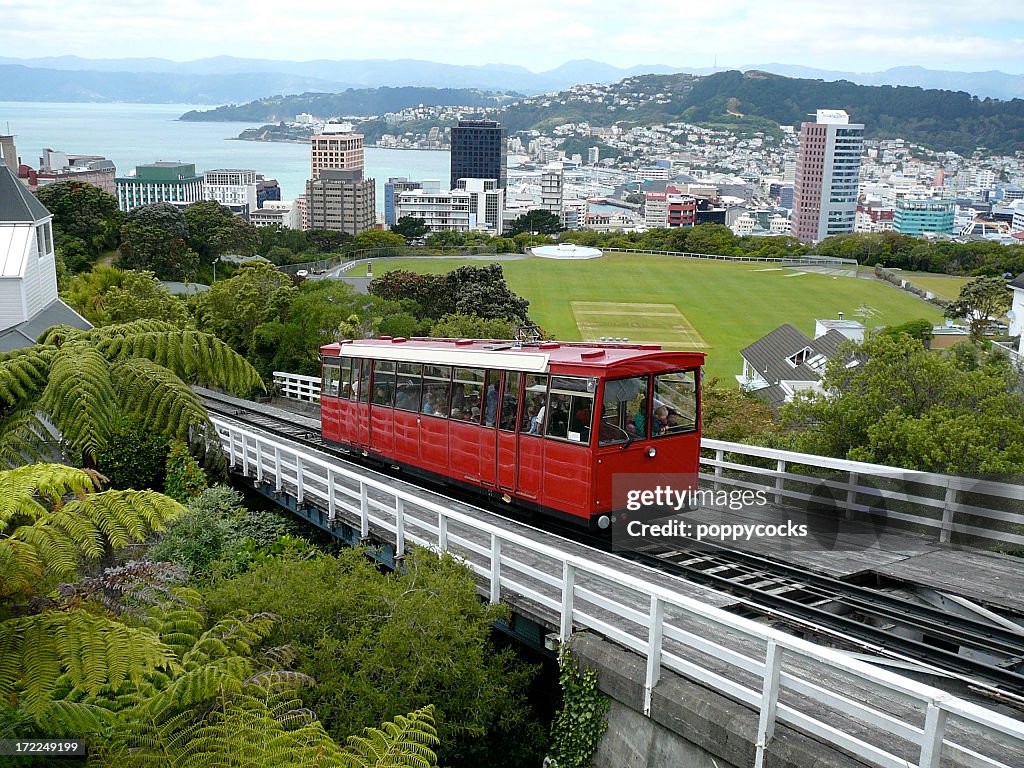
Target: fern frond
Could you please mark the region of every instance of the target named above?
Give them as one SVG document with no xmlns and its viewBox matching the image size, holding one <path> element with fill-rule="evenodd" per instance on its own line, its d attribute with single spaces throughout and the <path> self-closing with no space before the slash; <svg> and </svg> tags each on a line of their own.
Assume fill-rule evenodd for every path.
<svg viewBox="0 0 1024 768">
<path fill-rule="evenodd" d="M 430 768 L 435 765 L 437 759 L 432 747 L 439 745 L 433 718 L 434 707 L 430 705 L 405 716 L 398 716 L 392 721 L 383 723 L 381 728 L 367 728 L 362 736 L 350 736 L 345 751 L 355 760 L 349 764 L 355 768 L 367 768 L 371 766 L 382 768 Z"/>
<path fill-rule="evenodd" d="M 196 383 L 219 387 L 238 394 L 246 394 L 252 391 L 265 389 L 259 374 L 245 359 L 213 334 L 192 330 L 170 329 L 109 336 L 96 339 L 96 350 L 110 361 L 120 361 L 132 358 L 145 358 L 172 371 L 187 384 Z"/>
<path fill-rule="evenodd" d="M 116 687 L 151 670 L 177 666 L 173 654 L 148 631 L 132 628 L 106 618 L 81 611 L 62 612 L 52 611 L 42 614 L 5 620 L 0 626 L 0 700 L 9 701 L 20 700 L 28 713 L 38 719 L 48 711 L 59 681 L 95 696 L 107 686 Z"/>
<path fill-rule="evenodd" d="M 50 364 L 50 377 L 40 399 L 40 405 L 60 431 L 65 441 L 78 453 L 93 459 L 106 444 L 118 415 L 118 404 L 108 362 L 96 349 L 78 344 L 65 344 Z"/>
<path fill-rule="evenodd" d="M 207 413 L 197 394 L 170 370 L 146 358 L 134 358 L 115 364 L 112 369 L 112 375 L 118 390 L 122 411 L 140 421 L 146 428 L 187 442 L 191 429 L 212 430 Z"/>
<path fill-rule="evenodd" d="M 22 407 L 34 400 L 42 390 L 46 383 L 50 366 L 55 354 L 55 350 L 46 348 L 32 347 L 27 349 L 18 350 L 0 355 L 0 405 L 11 407 Z"/>
<path fill-rule="evenodd" d="M 36 462 L 43 462 L 53 452 L 49 450 L 53 438 L 37 412 L 30 406 L 15 410 L 4 416 L 0 416 L 0 468 L 12 468 Z"/>
</svg>

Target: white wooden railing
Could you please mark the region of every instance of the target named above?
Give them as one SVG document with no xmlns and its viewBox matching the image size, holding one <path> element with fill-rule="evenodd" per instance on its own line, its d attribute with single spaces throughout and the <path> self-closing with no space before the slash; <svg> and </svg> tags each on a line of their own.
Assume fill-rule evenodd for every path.
<svg viewBox="0 0 1024 768">
<path fill-rule="evenodd" d="M 319 403 L 320 398 L 321 382 L 320 377 L 309 376 L 275 371 L 273 375 L 274 388 L 279 395 L 286 398 L 308 402 Z"/>
<path fill-rule="evenodd" d="M 491 601 L 527 602 L 549 615 L 563 643 L 578 629 L 590 630 L 639 654 L 646 662 L 644 709 L 650 715 L 653 691 L 664 668 L 694 680 L 759 712 L 755 767 L 762 767 L 777 723 L 784 723 L 882 768 L 938 768 L 943 758 L 967 765 L 994 768 L 1020 768 L 1024 754 L 1024 724 L 912 680 L 732 614 L 653 583 L 587 559 L 582 550 L 518 532 L 526 528 L 500 526 L 382 482 L 295 443 L 272 438 L 229 419 L 212 417 L 233 470 L 294 497 L 299 505 L 315 505 L 327 511 L 329 520 L 347 519 L 366 537 L 372 533 L 389 541 L 401 556 L 411 544 L 453 554 L 471 568 Z"/>
<path fill-rule="evenodd" d="M 973 538 L 981 543 L 1024 546 L 1024 485 L 916 471 L 722 441 L 703 439 L 700 478 L 717 489 L 723 486 L 753 490 L 770 488 L 776 505 L 801 507 L 812 500 L 820 501 L 827 491 L 836 509 L 843 511 L 846 516 L 867 515 L 890 532 L 898 525 L 903 529 L 936 537 L 942 543 L 950 542 L 954 535 Z M 275 371 L 273 379 L 284 396 L 311 402 L 319 401 L 320 379 Z"/>
</svg>

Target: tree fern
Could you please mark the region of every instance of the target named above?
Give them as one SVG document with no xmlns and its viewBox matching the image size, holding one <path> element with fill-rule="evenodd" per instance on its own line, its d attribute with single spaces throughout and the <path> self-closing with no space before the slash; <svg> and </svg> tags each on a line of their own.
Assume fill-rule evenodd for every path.
<svg viewBox="0 0 1024 768">
<path fill-rule="evenodd" d="M 51 439 L 49 431 L 37 412 L 30 407 L 21 407 L 0 415 L 0 468 L 12 468 L 30 462 L 42 462 L 49 457 L 46 449 Z"/>
<path fill-rule="evenodd" d="M 65 440 L 78 455 L 94 457 L 107 442 L 117 418 L 118 402 L 108 362 L 96 349 L 79 343 L 65 345 L 55 356 L 50 366 L 49 379 L 40 399 L 40 405 L 61 432 Z"/>
<path fill-rule="evenodd" d="M 362 768 L 370 766 L 377 768 L 430 768 L 436 764 L 436 755 L 431 748 L 439 744 L 433 718 L 433 706 L 429 706 L 405 716 L 397 716 L 393 722 L 386 722 L 379 728 L 367 728 L 363 736 L 349 736 L 346 756 L 352 760 L 346 763 L 354 768 Z"/>
</svg>

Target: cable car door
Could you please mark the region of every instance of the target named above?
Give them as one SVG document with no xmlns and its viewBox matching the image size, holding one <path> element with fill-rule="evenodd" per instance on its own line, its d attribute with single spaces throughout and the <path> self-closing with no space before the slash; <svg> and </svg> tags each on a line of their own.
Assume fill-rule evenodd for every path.
<svg viewBox="0 0 1024 768">
<path fill-rule="evenodd" d="M 516 430 L 519 419 L 519 405 L 521 398 L 521 373 L 505 371 L 497 417 L 498 419 L 496 461 L 496 472 L 497 486 L 500 490 L 510 493 L 515 493 L 518 461 L 518 444 Z"/>
</svg>

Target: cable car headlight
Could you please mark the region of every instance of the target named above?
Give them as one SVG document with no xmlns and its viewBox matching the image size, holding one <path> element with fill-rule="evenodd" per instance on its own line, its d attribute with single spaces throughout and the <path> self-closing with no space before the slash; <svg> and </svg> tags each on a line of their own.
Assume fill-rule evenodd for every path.
<svg viewBox="0 0 1024 768">
<path fill-rule="evenodd" d="M 648 448 L 647 454 L 650 458 L 654 458 L 656 455 L 656 448 L 652 446 Z"/>
</svg>

